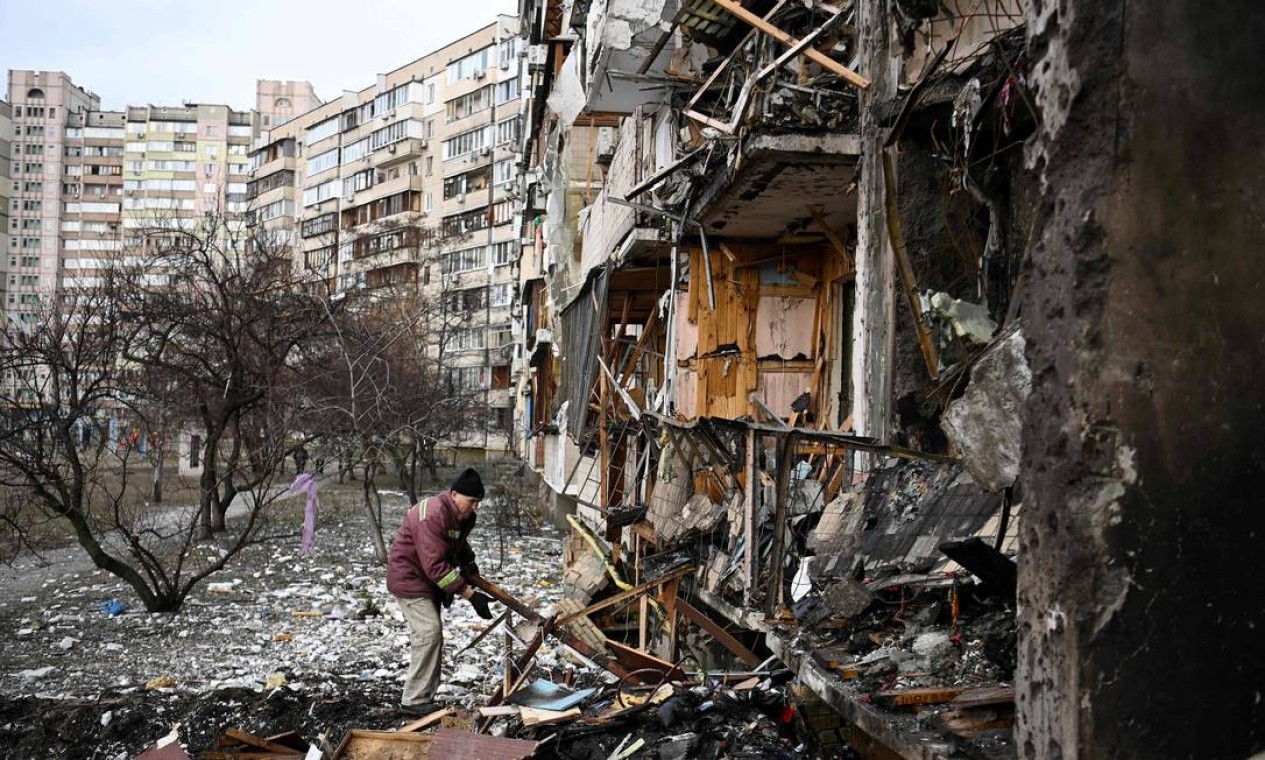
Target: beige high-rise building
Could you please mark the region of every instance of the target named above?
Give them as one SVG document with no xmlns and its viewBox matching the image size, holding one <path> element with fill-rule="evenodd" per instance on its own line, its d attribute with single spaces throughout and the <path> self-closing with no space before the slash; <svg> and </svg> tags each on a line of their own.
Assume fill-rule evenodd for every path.
<svg viewBox="0 0 1265 760">
<path fill-rule="evenodd" d="M 444 346 L 454 385 L 483 394 L 493 417 L 486 426 L 472 419 L 469 434 L 458 446 L 458 460 L 480 460 L 509 450 L 513 403 L 509 388 L 513 343 L 512 306 L 516 298 L 517 266 L 522 249 L 522 223 L 517 196 L 521 42 L 517 17 L 501 16 L 493 23 L 397 69 L 378 76 L 371 86 L 344 95 L 267 131 L 251 153 L 252 179 L 247 191 L 255 223 L 296 239 L 295 265 L 313 281 L 338 291 L 402 288 L 445 300 L 461 311 L 462 325 Z M 260 91 L 259 108 L 271 97 L 288 97 Z"/>
<path fill-rule="evenodd" d="M 99 110 L 100 102 L 96 95 L 78 86 L 64 72 L 15 70 L 9 72 L 8 95 L 12 107 L 13 135 L 10 158 L 12 189 L 8 240 L 5 308 L 10 322 L 26 323 L 36 319 L 41 298 L 56 292 L 60 275 L 62 206 L 64 193 L 73 197 L 81 188 L 80 178 L 67 174 L 66 130 L 73 121 L 83 124 L 87 114 Z M 91 207 L 117 223 L 121 187 L 111 198 L 104 196 Z"/>
<path fill-rule="evenodd" d="M 8 291 L 7 282 L 8 272 L 10 213 L 12 201 L 11 196 L 10 163 L 12 135 L 12 108 L 6 101 L 0 100 L 0 305 L 6 304 Z M 4 307 L 0 306 L 0 330 L 4 329 L 6 324 Z"/>
<path fill-rule="evenodd" d="M 4 307 L 10 318 L 24 323 L 36 320 L 41 300 L 63 288 L 90 287 L 114 258 L 143 244 L 146 235 L 156 229 L 196 230 L 209 216 L 228 221 L 218 227 L 227 247 L 233 230 L 241 228 L 240 214 L 245 213 L 249 148 L 265 118 L 281 119 L 286 108 L 306 106 L 317 101 L 309 83 L 260 81 L 259 91 L 273 93 L 266 114 L 215 104 L 186 104 L 179 106 L 130 106 L 123 111 L 102 111 L 96 95 L 74 84 L 64 72 L 15 70 L 8 73 L 13 120 L 12 157 L 3 164 L 12 170 L 12 198 L 5 203 L 8 210 Z"/>
</svg>

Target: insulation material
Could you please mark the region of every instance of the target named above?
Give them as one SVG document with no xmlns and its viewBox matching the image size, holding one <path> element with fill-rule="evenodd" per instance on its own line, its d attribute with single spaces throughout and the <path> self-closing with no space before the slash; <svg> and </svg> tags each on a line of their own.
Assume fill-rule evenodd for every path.
<svg viewBox="0 0 1265 760">
<path fill-rule="evenodd" d="M 568 56 L 556 81 L 546 101 L 550 109 L 559 115 L 563 131 L 572 125 L 586 103 L 583 81 L 579 67 L 580 55 L 574 53 Z"/>
<path fill-rule="evenodd" d="M 676 378 L 676 410 L 678 414 L 687 419 L 691 419 L 697 416 L 697 398 L 698 375 L 693 369 L 680 368 Z"/>
<path fill-rule="evenodd" d="M 785 359 L 814 359 L 813 344 L 813 328 L 817 304 L 815 299 L 780 296 L 764 296 L 759 299 L 758 313 L 755 328 L 756 353 L 759 358 L 774 357 Z"/>
<path fill-rule="evenodd" d="M 688 318 L 689 312 L 689 293 L 681 292 L 677 294 L 676 313 L 677 347 L 676 354 L 677 360 L 686 361 L 696 357 L 698 346 L 698 326 Z"/>
</svg>

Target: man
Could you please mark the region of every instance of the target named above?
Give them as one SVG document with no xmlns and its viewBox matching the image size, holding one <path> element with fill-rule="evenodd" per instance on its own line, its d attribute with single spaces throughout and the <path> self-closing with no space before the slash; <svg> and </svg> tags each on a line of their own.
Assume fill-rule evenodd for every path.
<svg viewBox="0 0 1265 760">
<path fill-rule="evenodd" d="M 468 583 L 479 575 L 467 537 L 475 525 L 477 509 L 485 494 L 479 473 L 469 467 L 453 482 L 448 490 L 411 507 L 406 514 L 398 531 L 389 557 L 387 577 L 388 591 L 394 596 L 408 624 L 410 633 L 410 664 L 403 690 L 400 710 L 411 715 L 426 715 L 441 707 L 433 699 L 439 684 L 442 645 L 443 641 L 440 605 L 449 606 L 456 594 L 469 601 L 483 619 L 491 619 L 490 596 L 474 590 Z"/>
</svg>

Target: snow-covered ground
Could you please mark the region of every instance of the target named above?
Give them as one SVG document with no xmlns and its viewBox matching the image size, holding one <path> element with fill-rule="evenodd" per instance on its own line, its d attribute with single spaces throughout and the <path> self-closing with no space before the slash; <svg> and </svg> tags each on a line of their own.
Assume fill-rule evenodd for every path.
<svg viewBox="0 0 1265 760">
<path fill-rule="evenodd" d="M 27 564 L 0 583 L 0 697 L 11 708 L 0 715 L 0 741 L 14 728 L 13 704 L 87 703 L 168 696 L 181 705 L 216 699 L 227 693 L 328 701 L 344 697 L 376 701 L 380 716 L 390 717 L 407 659 L 407 629 L 386 587 L 384 567 L 375 563 L 363 516 L 355 508 L 324 516 L 318 524 L 315 553 L 304 556 L 297 542 L 253 547 L 192 594 L 179 614 L 145 614 L 126 585 L 91 566 L 74 548 L 52 554 L 49 567 Z M 557 535 L 509 537 L 504 567 L 498 567 L 496 531 L 486 518 L 471 536 L 484 575 L 545 612 L 559 597 L 561 542 Z M 442 698 L 469 705 L 499 683 L 504 644 L 499 632 L 459 658 L 453 658 L 485 625 L 468 604 L 459 599 L 445 614 L 446 650 Z M 383 500 L 389 541 L 407 506 L 402 496 Z M 112 599 L 128 607 L 122 615 L 110 616 L 101 607 Z M 547 666 L 557 658 L 546 644 L 540 664 Z M 155 726 L 155 739 L 170 727 Z"/>
</svg>

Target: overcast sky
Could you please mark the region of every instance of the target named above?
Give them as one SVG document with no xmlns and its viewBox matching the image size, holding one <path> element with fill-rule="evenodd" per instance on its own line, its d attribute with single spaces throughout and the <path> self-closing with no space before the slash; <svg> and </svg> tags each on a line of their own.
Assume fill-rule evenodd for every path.
<svg viewBox="0 0 1265 760">
<path fill-rule="evenodd" d="M 372 85 L 376 74 L 395 69 L 461 36 L 491 23 L 497 14 L 516 14 L 518 0 L 126 0 L 117 3 L 99 0 L 0 0 L 0 18 L 5 32 L 0 43 L 0 69 L 65 70 L 76 84 L 100 95 L 105 110 L 118 110 L 129 104 L 175 105 L 182 102 L 223 103 L 242 109 L 254 108 L 255 79 L 311 80 L 319 97 L 327 101 L 347 89 L 357 90 Z"/>
</svg>

